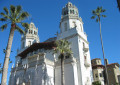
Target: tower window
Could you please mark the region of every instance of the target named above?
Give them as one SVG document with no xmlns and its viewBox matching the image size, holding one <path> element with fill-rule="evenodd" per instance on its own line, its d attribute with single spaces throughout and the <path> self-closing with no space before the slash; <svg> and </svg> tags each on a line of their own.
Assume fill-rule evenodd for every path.
<svg viewBox="0 0 120 85">
<path fill-rule="evenodd" d="M 85 47 L 85 43 L 83 41 L 83 49 Z"/>
<path fill-rule="evenodd" d="M 64 13 L 64 15 L 68 14 L 68 10 L 66 10 L 62 13 Z"/>
<path fill-rule="evenodd" d="M 30 31 L 29 29 L 29 33 L 30 35 Z"/>
<path fill-rule="evenodd" d="M 95 77 L 98 78 L 98 76 L 99 75 L 95 74 Z"/>
<path fill-rule="evenodd" d="M 74 14 L 74 10 L 70 10 L 70 14 Z"/>
<path fill-rule="evenodd" d="M 64 24 L 65 31 L 67 31 L 67 23 Z"/>
<path fill-rule="evenodd" d="M 76 22 L 73 21 L 73 27 L 76 27 Z"/>
<path fill-rule="evenodd" d="M 36 34 L 35 30 L 34 33 L 35 34 Z"/>
<path fill-rule="evenodd" d="M 80 23 L 81 32 L 83 32 L 82 25 Z"/>
<path fill-rule="evenodd" d="M 31 41 L 28 41 L 28 46 L 32 45 L 31 44 Z"/>
<path fill-rule="evenodd" d="M 85 62 L 87 59 L 87 57 L 85 55 L 84 58 Z"/>
<path fill-rule="evenodd" d="M 34 28 L 34 26 L 35 25 L 31 24 L 31 28 Z"/>
<path fill-rule="evenodd" d="M 99 73 L 100 77 L 102 77 L 102 73 Z"/>
</svg>

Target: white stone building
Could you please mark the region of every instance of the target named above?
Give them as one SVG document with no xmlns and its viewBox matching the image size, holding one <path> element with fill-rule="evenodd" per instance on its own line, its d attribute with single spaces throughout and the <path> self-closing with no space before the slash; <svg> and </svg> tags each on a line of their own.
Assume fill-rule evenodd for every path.
<svg viewBox="0 0 120 85">
<path fill-rule="evenodd" d="M 89 48 L 89 44 L 87 40 L 87 36 L 84 31 L 83 26 L 82 18 L 80 16 L 79 18 L 79 13 L 77 8 L 72 3 L 68 2 L 64 8 L 62 10 L 62 15 L 60 23 L 60 33 L 57 34 L 57 37 L 51 38 L 47 40 L 44 42 L 40 42 L 39 39 L 38 34 L 38 30 L 35 26 L 34 23 L 30 23 L 30 29 L 26 31 L 26 34 L 22 37 L 21 42 L 21 48 L 18 52 L 16 59 L 15 67 L 13 68 L 12 69 L 9 81 L 9 85 L 61 85 L 61 74 L 60 61 L 58 58 L 58 54 L 53 54 L 53 49 L 54 51 L 55 43 L 54 45 L 55 40 L 66 39 L 72 44 L 70 46 L 74 56 L 68 57 L 65 59 L 65 85 L 91 85 L 92 83 L 92 72 L 90 55 Z"/>
<path fill-rule="evenodd" d="M 101 60 L 100 58 L 96 58 L 91 60 L 92 65 L 93 79 L 95 83 L 97 81 L 101 82 L 101 85 L 105 85 L 104 81 L 105 83 L 104 74 L 104 65 L 102 65 Z"/>
</svg>

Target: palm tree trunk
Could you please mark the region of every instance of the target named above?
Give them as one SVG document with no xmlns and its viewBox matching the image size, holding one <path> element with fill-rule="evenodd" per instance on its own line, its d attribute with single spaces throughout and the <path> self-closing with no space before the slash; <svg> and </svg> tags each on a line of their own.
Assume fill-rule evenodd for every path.
<svg viewBox="0 0 120 85">
<path fill-rule="evenodd" d="M 61 85 L 65 85 L 64 76 L 64 56 L 65 55 L 61 54 Z"/>
<path fill-rule="evenodd" d="M 14 29 L 15 28 L 11 27 L 9 37 L 6 51 L 5 56 L 3 68 L 2 77 L 1 85 L 6 85 L 7 81 L 7 76 L 8 70 L 9 58 L 11 50 L 12 44 L 14 33 Z"/>
<path fill-rule="evenodd" d="M 102 38 L 101 29 L 101 23 L 99 18 L 99 20 L 100 32 L 101 43 L 102 47 L 103 57 L 104 61 L 105 69 L 106 81 L 107 85 L 109 85 L 109 82 L 107 70 L 107 65 L 106 64 L 104 51 Z"/>
</svg>

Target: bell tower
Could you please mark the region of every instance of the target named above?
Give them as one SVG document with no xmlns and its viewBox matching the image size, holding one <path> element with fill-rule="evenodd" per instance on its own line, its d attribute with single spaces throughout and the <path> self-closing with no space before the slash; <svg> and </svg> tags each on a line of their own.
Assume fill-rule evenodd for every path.
<svg viewBox="0 0 120 85">
<path fill-rule="evenodd" d="M 78 8 L 70 2 L 69 2 L 65 5 L 66 6 L 62 8 L 62 14 L 60 24 L 60 32 L 57 37 L 58 40 L 62 39 L 66 39 L 71 43 L 70 46 L 73 53 L 73 57 L 76 58 L 77 62 L 77 76 L 75 78 L 78 78 L 78 85 L 91 85 L 92 79 L 92 73 L 91 62 L 89 48 L 89 42 L 88 42 L 86 33 L 84 31 L 83 26 L 83 22 L 81 17 L 79 17 L 79 15 Z M 75 80 L 77 79 L 73 79 Z"/>
<path fill-rule="evenodd" d="M 21 50 L 23 50 L 27 47 L 28 47 L 34 43 L 39 43 L 40 42 L 39 39 L 38 32 L 38 28 L 36 28 L 33 22 L 31 22 L 28 30 L 27 29 L 24 36 L 22 36 L 21 41 Z"/>
<path fill-rule="evenodd" d="M 60 24 L 60 29 L 61 33 L 63 33 L 73 28 L 77 28 L 80 32 L 83 32 L 83 24 L 82 20 L 79 16 L 78 8 L 70 2 L 69 1 L 67 5 L 66 3 L 66 5 L 62 10 L 62 14 Z"/>
</svg>

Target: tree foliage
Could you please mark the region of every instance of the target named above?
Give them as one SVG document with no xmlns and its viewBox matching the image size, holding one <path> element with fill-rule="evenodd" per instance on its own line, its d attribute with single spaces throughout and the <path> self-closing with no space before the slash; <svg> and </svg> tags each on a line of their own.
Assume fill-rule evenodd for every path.
<svg viewBox="0 0 120 85">
<path fill-rule="evenodd" d="M 97 81 L 96 81 L 91 84 L 93 85 L 101 85 L 101 82 Z"/>
<path fill-rule="evenodd" d="M 12 5 L 11 4 L 10 9 L 9 11 L 8 8 L 4 7 L 3 10 L 5 11 L 0 13 L 1 16 L 0 21 L 4 22 L 4 23 L 0 28 L 1 31 L 3 31 L 7 28 L 9 23 L 11 23 L 15 25 L 15 27 L 14 25 L 15 30 L 19 31 L 22 35 L 23 34 L 25 33 L 24 30 L 23 30 L 18 26 L 19 22 L 25 29 L 28 29 L 29 28 L 29 24 L 24 22 L 25 19 L 29 17 L 29 13 L 22 10 L 22 7 L 20 5 L 16 6 Z"/>
<path fill-rule="evenodd" d="M 0 28 L 1 31 L 4 31 L 7 27 L 9 23 L 11 25 L 9 37 L 6 50 L 5 53 L 5 57 L 3 66 L 2 77 L 2 82 L 1 80 L 2 85 L 6 85 L 7 80 L 7 76 L 9 61 L 9 59 L 11 51 L 12 43 L 15 29 L 16 30 L 20 32 L 18 33 L 25 34 L 25 31 L 19 27 L 19 24 L 21 24 L 21 26 L 25 28 L 25 30 L 29 29 L 29 24 L 24 22 L 25 19 L 29 17 L 29 13 L 22 10 L 22 8 L 19 4 L 18 6 L 11 5 L 10 8 L 11 9 L 9 9 L 5 7 L 3 8 L 4 12 L 0 12 L 1 18 L 0 16 L 0 21 L 4 22 L 4 23 Z"/>
<path fill-rule="evenodd" d="M 73 53 L 72 52 L 70 48 L 70 44 L 67 40 L 63 39 L 61 40 L 59 40 L 55 42 L 56 46 L 57 46 L 54 51 L 54 53 L 60 53 L 59 57 L 60 59 L 60 55 L 63 54 L 65 56 L 69 56 Z"/>
<path fill-rule="evenodd" d="M 105 72 L 107 83 L 107 85 L 109 85 L 109 83 L 108 76 L 106 63 L 105 58 L 104 50 L 102 37 L 101 28 L 101 19 L 100 21 L 101 17 L 105 17 L 107 16 L 102 14 L 107 10 L 103 9 L 101 8 L 103 7 L 97 7 L 97 9 L 92 11 L 93 17 L 92 15 L 91 19 L 95 19 L 96 17 L 96 22 L 100 23 L 99 24 L 100 32 L 101 43 L 103 55 L 104 62 L 105 68 Z"/>
<path fill-rule="evenodd" d="M 117 5 L 120 12 L 120 0 L 117 0 Z"/>
<path fill-rule="evenodd" d="M 103 13 L 107 10 L 103 9 L 101 8 L 103 7 L 97 7 L 97 9 L 92 11 L 93 17 L 92 15 L 91 19 L 95 19 L 96 17 L 96 22 L 100 22 L 100 18 L 102 17 L 106 17 L 106 15 L 101 14 Z"/>
<path fill-rule="evenodd" d="M 64 80 L 65 82 L 64 75 L 64 60 L 66 56 L 70 56 L 72 52 L 70 48 L 70 44 L 67 40 L 63 39 L 64 40 L 60 40 L 56 41 L 56 46 L 57 46 L 54 51 L 54 53 L 55 53 L 59 54 L 59 58 L 61 61 L 61 85 L 65 85 L 65 84 Z"/>
</svg>

